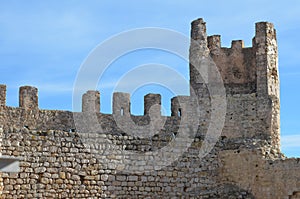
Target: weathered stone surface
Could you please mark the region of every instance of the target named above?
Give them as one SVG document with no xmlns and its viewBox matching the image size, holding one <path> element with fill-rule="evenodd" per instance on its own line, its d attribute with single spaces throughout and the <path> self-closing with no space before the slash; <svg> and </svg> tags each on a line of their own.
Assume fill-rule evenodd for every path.
<svg viewBox="0 0 300 199">
<path fill-rule="evenodd" d="M 6 85 L 0 85 L 0 146 L 3 155 L 12 155 L 20 157 L 21 172 L 8 174 L 4 172 L 0 178 L 0 195 L 4 198 L 226 198 L 257 199 L 282 198 L 290 199 L 299 198 L 300 192 L 300 159 L 288 159 L 280 152 L 279 119 L 279 85 L 276 36 L 274 26 L 268 22 L 256 23 L 256 31 L 252 47 L 244 47 L 243 41 L 233 41 L 231 48 L 222 48 L 220 35 L 206 36 L 206 24 L 201 18 L 192 23 L 190 55 L 190 74 L 191 96 L 176 96 L 172 99 L 171 106 L 172 113 L 170 117 L 161 116 L 161 95 L 151 94 L 145 96 L 144 116 L 133 116 L 130 112 L 130 95 L 126 93 L 114 93 L 113 114 L 100 114 L 100 93 L 96 91 L 89 91 L 83 96 L 82 113 L 73 113 L 66 111 L 42 110 L 38 108 L 37 88 L 27 86 L 20 88 L 20 108 L 6 107 Z M 227 108 L 224 127 L 212 150 L 205 157 L 199 157 L 199 152 L 203 151 L 207 131 L 212 123 L 211 118 L 213 110 L 211 100 L 219 95 L 218 90 L 211 94 L 199 70 L 199 60 L 204 57 L 209 58 L 217 66 L 225 88 Z M 165 122 L 156 135 L 142 138 L 124 131 L 121 127 L 129 127 L 128 118 L 134 125 L 145 126 L 156 120 L 164 119 Z M 197 123 L 198 130 L 191 143 L 186 149 L 184 139 L 179 139 L 181 133 L 188 133 L 195 119 Z M 160 156 L 155 153 L 169 146 L 175 146 L 170 150 L 174 154 L 180 154 L 178 158 L 171 161 L 167 149 Z M 218 85 L 214 75 L 207 73 L 213 86 Z M 199 110 L 200 118 L 186 117 L 193 116 L 194 110 Z M 74 124 L 74 120 L 83 122 L 79 126 Z M 184 118 L 191 119 L 186 124 Z M 123 122 L 121 126 L 117 119 Z M 148 133 L 141 130 L 144 135 Z M 91 118 L 96 118 L 96 123 Z M 167 166 L 162 166 L 167 162 Z M 172 142 L 176 139 L 177 143 Z"/>
</svg>

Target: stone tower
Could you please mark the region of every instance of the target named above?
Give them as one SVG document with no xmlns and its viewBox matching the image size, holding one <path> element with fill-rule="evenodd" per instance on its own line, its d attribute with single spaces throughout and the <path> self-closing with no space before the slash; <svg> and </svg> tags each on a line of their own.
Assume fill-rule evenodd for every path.
<svg viewBox="0 0 300 199">
<path fill-rule="evenodd" d="M 213 74 L 209 73 L 208 78 L 208 83 L 206 83 L 199 71 L 201 67 L 208 67 L 207 71 L 211 65 L 216 65 L 221 77 L 226 91 L 227 105 L 227 111 L 225 125 L 222 134 L 227 137 L 236 138 L 262 138 L 272 143 L 275 148 L 279 150 L 280 145 L 279 92 L 278 61 L 277 49 L 276 32 L 272 23 L 264 22 L 256 23 L 256 32 L 252 42 L 253 47 L 244 47 L 244 42 L 241 40 L 232 41 L 231 48 L 222 47 L 220 35 L 207 36 L 206 31 L 206 25 L 203 19 L 198 19 L 192 22 L 191 37 L 190 58 L 191 62 L 190 67 L 190 84 L 193 91 L 198 98 L 200 104 L 205 103 L 206 115 L 200 119 L 209 121 L 210 115 L 210 108 L 209 103 L 211 95 L 208 89 L 208 84 L 212 84 L 216 83 Z M 207 124 L 201 127 L 204 133 L 207 128 Z M 207 62 L 200 61 L 207 59 Z"/>
</svg>

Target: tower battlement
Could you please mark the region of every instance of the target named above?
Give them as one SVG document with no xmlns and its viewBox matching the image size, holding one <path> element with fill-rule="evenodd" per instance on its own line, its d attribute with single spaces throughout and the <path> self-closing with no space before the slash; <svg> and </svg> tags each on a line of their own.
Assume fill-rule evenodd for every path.
<svg viewBox="0 0 300 199">
<path fill-rule="evenodd" d="M 197 46 L 191 46 L 190 55 L 192 57 L 204 52 L 208 54 L 214 61 L 221 75 L 228 94 L 247 93 L 258 93 L 258 95 L 271 95 L 279 99 L 279 84 L 278 69 L 277 50 L 276 31 L 272 23 L 264 22 L 255 23 L 255 35 L 252 41 L 252 47 L 245 47 L 243 40 L 233 40 L 230 48 L 222 47 L 221 42 L 221 35 L 217 35 L 207 36 L 206 31 L 206 25 L 203 19 L 198 19 L 192 22 L 192 27 L 191 36 L 193 42 L 201 44 Z M 191 66 L 190 70 L 191 84 L 195 83 L 195 76 L 197 76 L 197 72 Z M 198 47 L 202 44 L 202 48 Z"/>
<path fill-rule="evenodd" d="M 12 110 L 21 109 L 25 111 L 39 111 L 40 109 L 38 105 L 38 90 L 36 87 L 28 86 L 21 86 L 19 89 L 19 107 L 6 107 L 6 85 L 0 85 L 0 104 L 2 108 L 7 108 L 7 110 Z M 118 92 L 114 92 L 112 100 L 113 104 L 112 109 L 112 114 L 114 115 L 131 116 L 130 106 L 131 107 L 131 99 L 130 93 Z M 82 95 L 82 113 L 88 112 L 93 113 L 101 113 L 100 108 L 101 107 L 100 102 L 100 98 L 101 96 L 99 91 L 90 90 Z M 155 115 L 161 116 L 161 95 L 159 94 L 150 93 L 144 96 L 144 116 L 149 115 L 151 111 Z M 174 97 L 171 101 L 171 108 L 172 112 L 180 106 L 178 103 L 174 103 L 173 100 L 178 98 L 185 97 L 183 96 Z M 56 110 L 40 110 L 42 111 L 51 112 Z M 186 95 L 185 98 L 189 98 Z"/>
<path fill-rule="evenodd" d="M 279 148 L 280 144 L 279 137 L 280 132 L 279 128 L 280 124 L 279 115 L 279 87 L 278 64 L 276 33 L 273 23 L 263 22 L 256 23 L 252 47 L 244 47 L 244 42 L 241 40 L 233 40 L 230 48 L 221 47 L 221 35 L 207 36 L 206 29 L 206 24 L 201 18 L 192 22 L 191 26 L 190 67 L 190 85 L 200 99 L 199 105 L 205 100 L 209 103 L 203 108 L 209 112 L 210 106 L 209 104 L 210 98 L 208 88 L 199 71 L 201 65 L 193 62 L 201 57 L 206 57 L 212 60 L 210 64 L 215 64 L 221 77 L 226 91 L 227 103 L 227 112 L 225 126 L 222 133 L 229 137 L 234 136 L 263 136 Z M 211 116 L 205 115 L 202 120 L 206 120 Z M 204 125 L 204 131 L 209 127 Z M 246 127 L 246 123 L 250 125 Z M 237 131 L 233 130 L 237 128 Z"/>
</svg>

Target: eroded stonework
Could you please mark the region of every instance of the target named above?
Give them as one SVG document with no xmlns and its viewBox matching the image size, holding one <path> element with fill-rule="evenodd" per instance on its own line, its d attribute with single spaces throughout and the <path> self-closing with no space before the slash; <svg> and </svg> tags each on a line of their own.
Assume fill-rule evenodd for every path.
<svg viewBox="0 0 300 199">
<path fill-rule="evenodd" d="M 21 105 L 17 108 L 6 106 L 6 85 L 0 85 L 0 132 L 3 137 L 1 142 L 3 155 L 16 156 L 20 158 L 20 173 L 2 173 L 3 187 L 1 198 L 223 198 L 292 199 L 300 197 L 300 166 L 299 159 L 285 157 L 280 151 L 280 117 L 278 62 L 276 34 L 273 24 L 266 22 L 257 23 L 252 47 L 244 47 L 243 41 L 233 41 L 230 48 L 221 47 L 221 39 L 219 35 L 207 36 L 205 23 L 201 18 L 192 22 L 190 56 L 190 60 L 209 59 L 217 66 L 225 88 L 226 98 L 226 111 L 225 122 L 221 135 L 210 152 L 205 157 L 199 157 L 199 151 L 203 150 L 204 141 L 207 137 L 207 131 L 212 121 L 212 100 L 221 93 L 210 93 L 208 88 L 218 83 L 209 72 L 210 86 L 199 73 L 201 65 L 196 61 L 190 62 L 190 74 L 191 96 L 176 96 L 171 101 L 171 116 L 160 116 L 161 96 L 158 94 L 149 94 L 145 96 L 144 116 L 135 116 L 130 114 L 130 93 L 113 93 L 113 114 L 104 114 L 100 112 L 100 93 L 96 91 L 88 91 L 82 96 L 82 113 L 73 113 L 68 111 L 40 110 L 38 106 L 38 92 L 36 88 L 27 86 L 20 88 L 19 101 Z M 198 129 L 189 147 L 176 159 L 163 166 L 169 159 L 167 151 L 160 156 L 155 153 L 172 145 L 175 139 L 180 138 L 181 134 L 189 132 L 195 122 Z M 149 125 L 149 128 L 158 128 L 157 121 L 165 121 L 155 135 L 147 137 L 127 135 L 123 128 L 131 128 L 129 121 L 141 126 Z M 185 139 L 179 139 L 172 151 L 175 155 L 185 143 Z M 194 109 L 199 111 L 199 118 L 192 117 Z M 97 119 L 96 125 L 91 118 Z M 79 126 L 75 121 L 82 121 Z M 140 130 L 142 135 L 148 134 Z"/>
</svg>

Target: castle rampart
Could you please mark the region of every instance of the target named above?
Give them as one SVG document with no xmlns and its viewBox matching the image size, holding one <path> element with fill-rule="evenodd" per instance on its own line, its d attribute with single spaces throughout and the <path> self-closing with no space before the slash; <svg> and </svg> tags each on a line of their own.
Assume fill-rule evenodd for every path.
<svg viewBox="0 0 300 199">
<path fill-rule="evenodd" d="M 276 32 L 272 23 L 262 22 L 256 24 L 252 47 L 245 47 L 243 40 L 233 40 L 230 48 L 221 47 L 221 35 L 206 36 L 206 23 L 201 18 L 192 22 L 190 53 L 190 78 L 191 92 L 190 96 L 176 96 L 171 99 L 171 116 L 161 116 L 161 94 L 149 94 L 144 97 L 144 115 L 138 116 L 132 115 L 130 110 L 131 102 L 129 93 L 114 92 L 112 102 L 112 114 L 101 114 L 100 91 L 87 91 L 82 98 L 82 112 L 74 113 L 69 111 L 41 110 L 38 105 L 38 88 L 27 86 L 20 87 L 19 98 L 19 107 L 6 107 L 6 85 L 0 85 L 0 129 L 3 133 L 2 154 L 20 157 L 20 173 L 3 174 L 3 198 L 227 198 L 290 199 L 300 197 L 300 168 L 299 159 L 288 159 L 280 152 L 279 85 Z M 221 108 L 212 106 L 212 100 L 220 95 L 221 91 L 208 88 L 224 85 L 226 100 L 226 111 L 224 127 L 213 148 L 203 157 L 198 155 L 205 150 L 208 130 L 212 122 L 221 122 L 211 120 L 214 109 Z M 221 82 L 213 72 L 214 65 L 220 73 Z M 196 121 L 196 134 L 190 138 L 191 132 Z M 193 139 L 188 147 L 181 153 L 188 139 Z M 193 114 L 199 110 L 199 118 Z M 203 70 L 205 74 L 198 72 Z M 181 137 L 183 133 L 187 137 Z"/>
</svg>

